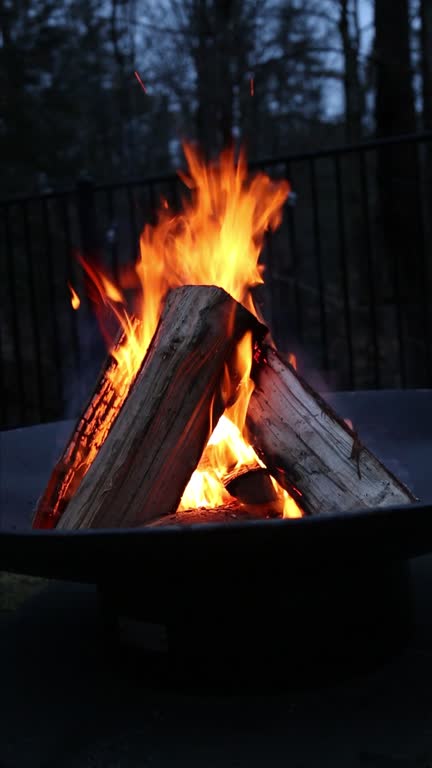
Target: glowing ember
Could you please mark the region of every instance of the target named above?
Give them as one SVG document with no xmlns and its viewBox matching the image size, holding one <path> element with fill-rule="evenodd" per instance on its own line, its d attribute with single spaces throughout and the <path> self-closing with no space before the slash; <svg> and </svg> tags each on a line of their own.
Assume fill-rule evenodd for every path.
<svg viewBox="0 0 432 768">
<path fill-rule="evenodd" d="M 254 77 L 251 77 L 250 80 L 250 95 L 253 96 L 254 96 Z"/>
<path fill-rule="evenodd" d="M 68 285 L 71 295 L 71 304 L 74 310 L 78 310 L 80 306 L 81 301 L 78 295 L 71 284 L 69 282 Z"/>
<path fill-rule="evenodd" d="M 134 71 L 134 75 L 140 85 L 142 89 L 145 94 L 147 93 L 147 90 L 138 72 L 136 71 Z"/>
<path fill-rule="evenodd" d="M 289 194 L 289 184 L 285 181 L 273 182 L 267 175 L 259 174 L 249 181 L 243 152 L 236 162 L 233 151 L 225 151 L 215 165 L 206 165 L 196 150 L 185 145 L 189 173 L 180 175 L 191 192 L 190 199 L 183 201 L 183 212 L 174 215 L 164 199 L 155 226 L 146 225 L 140 239 L 140 254 L 134 269 L 140 289 L 138 300 L 129 315 L 121 288 L 99 271 L 82 262 L 103 307 L 113 312 L 125 334 L 125 341 L 115 350 L 112 339 L 108 338 L 111 353 L 118 364 L 111 369 L 111 382 L 119 398 L 120 407 L 140 367 L 156 328 L 167 292 L 172 288 L 183 285 L 215 285 L 224 289 L 255 315 L 251 288 L 263 282 L 262 273 L 258 260 L 266 230 L 277 227 L 281 220 L 282 207 Z M 250 376 L 252 360 L 252 335 L 247 333 L 238 346 L 235 367 L 239 383 L 237 402 L 227 409 L 212 433 L 199 465 L 183 494 L 179 509 L 195 507 L 216 507 L 232 499 L 222 482 L 227 474 L 239 467 L 261 464 L 252 447 L 243 436 L 246 414 L 253 386 Z M 284 500 L 284 516 L 293 517 L 301 515 L 297 505 L 274 481 L 280 499 Z"/>
<path fill-rule="evenodd" d="M 297 358 L 295 354 L 293 353 L 289 353 L 288 357 L 288 361 L 290 365 L 295 369 L 293 370 L 297 370 Z"/>
</svg>

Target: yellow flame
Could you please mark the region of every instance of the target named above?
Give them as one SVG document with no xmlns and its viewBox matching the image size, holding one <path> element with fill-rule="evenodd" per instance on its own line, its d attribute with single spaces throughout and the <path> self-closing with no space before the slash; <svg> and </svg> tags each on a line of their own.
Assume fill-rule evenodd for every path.
<svg viewBox="0 0 432 768">
<path fill-rule="evenodd" d="M 79 297 L 70 282 L 68 282 L 68 286 L 70 291 L 71 297 L 71 306 L 72 306 L 74 310 L 78 310 L 79 307 L 81 302 Z"/>
<path fill-rule="evenodd" d="M 254 467 L 257 463 L 263 466 L 251 445 L 247 443 L 242 433 L 245 422 L 249 400 L 253 390 L 253 385 L 250 375 L 252 360 L 252 333 L 247 333 L 237 347 L 235 366 L 237 371 L 241 372 L 241 378 L 235 403 L 224 412 L 211 435 L 198 466 L 185 490 L 180 503 L 180 509 L 200 507 L 219 506 L 233 499 L 223 485 L 223 479 L 231 472 L 243 466 Z"/>
<path fill-rule="evenodd" d="M 189 199 L 183 199 L 183 211 L 175 215 L 163 199 L 156 226 L 146 225 L 141 235 L 139 257 L 135 266 L 140 298 L 133 310 L 140 323 L 134 323 L 126 310 L 122 292 L 107 276 L 82 262 L 104 305 L 113 312 L 125 334 L 125 342 L 116 350 L 111 350 L 118 363 L 112 379 L 114 386 L 119 382 L 121 400 L 126 397 L 125 374 L 130 385 L 139 369 L 156 328 L 167 292 L 172 288 L 186 284 L 220 286 L 255 315 L 250 289 L 264 281 L 258 261 L 266 230 L 280 225 L 283 204 L 289 193 L 289 184 L 284 180 L 275 182 L 262 172 L 248 180 L 244 153 L 236 160 L 232 150 L 223 152 L 218 162 L 208 166 L 192 146 L 184 146 L 189 173 L 180 175 L 190 191 Z M 240 466 L 256 465 L 259 460 L 243 434 L 248 403 L 253 387 L 249 376 L 252 362 L 252 335 L 247 333 L 237 349 L 236 374 L 241 382 L 236 403 L 226 410 L 213 432 L 201 460 L 184 493 L 180 505 L 181 509 L 200 506 L 215 507 L 231 499 L 222 482 L 227 473 Z M 286 502 L 287 517 L 295 502 L 277 485 Z M 126 279 L 131 284 L 130 272 Z"/>
</svg>

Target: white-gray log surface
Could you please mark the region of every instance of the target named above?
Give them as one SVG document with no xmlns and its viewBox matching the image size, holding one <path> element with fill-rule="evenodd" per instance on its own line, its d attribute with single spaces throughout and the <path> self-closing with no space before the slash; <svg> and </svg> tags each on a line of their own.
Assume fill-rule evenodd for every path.
<svg viewBox="0 0 432 768">
<path fill-rule="evenodd" d="M 306 514 L 317 514 L 355 511 L 360 509 L 410 503 L 416 498 L 360 441 L 356 433 L 334 411 L 280 356 L 272 347 L 263 348 L 261 359 L 253 374 L 256 385 L 250 401 L 247 418 L 250 439 L 255 449 L 269 470 L 283 487 L 299 502 Z"/>
</svg>

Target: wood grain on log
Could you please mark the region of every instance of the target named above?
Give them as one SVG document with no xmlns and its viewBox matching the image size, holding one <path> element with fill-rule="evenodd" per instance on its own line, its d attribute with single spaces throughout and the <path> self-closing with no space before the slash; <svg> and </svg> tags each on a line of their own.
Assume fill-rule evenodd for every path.
<svg viewBox="0 0 432 768">
<path fill-rule="evenodd" d="M 234 392 L 222 390 L 223 372 L 233 359 L 237 343 L 247 330 L 257 330 L 259 325 L 255 318 L 223 290 L 213 286 L 185 286 L 173 290 L 168 296 L 161 319 L 140 371 L 109 434 L 59 522 L 59 528 L 108 527 L 133 527 L 160 516 L 174 513 L 189 479 L 196 467 L 211 431 Z"/>
<path fill-rule="evenodd" d="M 115 388 L 111 379 L 117 367 L 116 359 L 110 354 L 104 364 L 91 394 L 77 422 L 62 454 L 53 469 L 46 488 L 38 503 L 33 522 L 33 529 L 51 529 L 55 527 L 65 508 L 77 489 L 109 432 L 132 383 L 125 376 L 123 381 L 118 380 Z M 119 348 L 126 341 L 123 332 L 118 339 L 114 349 Z"/>
<path fill-rule="evenodd" d="M 283 361 L 274 349 L 268 346 L 261 349 L 261 357 L 252 374 L 256 385 L 249 404 L 247 423 L 251 442 L 263 462 L 278 481 L 293 497 L 307 514 L 311 514 L 354 511 L 363 508 L 409 503 L 416 500 L 413 494 L 361 443 L 356 434 L 307 383 L 303 381 L 291 366 Z"/>
</svg>

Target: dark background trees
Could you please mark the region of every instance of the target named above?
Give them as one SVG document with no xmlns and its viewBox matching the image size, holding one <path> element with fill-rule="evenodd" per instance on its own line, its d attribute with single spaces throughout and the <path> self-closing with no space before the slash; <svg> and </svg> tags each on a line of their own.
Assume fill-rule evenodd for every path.
<svg viewBox="0 0 432 768">
<path fill-rule="evenodd" d="M 283 226 L 273 241 L 272 256 L 278 301 L 273 294 L 273 321 L 281 346 L 298 349 L 311 366 L 323 365 L 328 382 L 344 386 L 394 386 L 406 381 L 424 386 L 427 359 L 426 329 L 432 318 L 424 308 L 431 289 L 432 155 L 431 146 L 398 145 L 365 154 L 341 154 L 338 168 L 332 159 L 285 163 L 284 157 L 307 151 L 432 128 L 432 0 L 131 0 L 0 0 L 0 199 L 75 188 L 83 175 L 101 184 L 162 175 L 183 165 L 182 140 L 196 141 L 210 158 L 228 144 L 245 145 L 249 160 L 281 158 L 271 172 L 289 177 L 295 193 L 287 206 Z M 11 393 L 20 393 L 16 348 L 25 356 L 22 375 L 30 408 L 39 399 L 35 360 L 42 359 L 43 376 L 53 379 L 58 361 L 52 349 L 71 325 L 67 279 L 80 276 L 72 265 L 74 248 L 81 246 L 75 194 L 70 195 L 70 234 L 65 236 L 62 200 L 47 202 L 48 215 L 36 200 L 26 211 L 12 205 L 8 222 L 0 220 L 0 348 Z M 159 194 L 170 195 L 171 188 L 146 189 L 132 186 L 110 197 L 96 196 L 88 222 L 92 226 L 95 246 L 108 261 L 133 259 L 140 227 L 151 215 Z M 46 401 L 57 403 L 50 387 Z M 380 381 L 372 371 L 379 365 Z"/>
<path fill-rule="evenodd" d="M 1 47 L 0 66 L 2 104 L 0 130 L 2 157 L 1 195 L 65 185 L 82 170 L 101 180 L 128 175 L 139 175 L 170 168 L 179 161 L 179 141 L 185 138 L 198 140 L 206 153 L 215 153 L 232 138 L 247 143 L 250 156 L 266 156 L 342 140 L 355 141 L 365 136 L 400 133 L 432 125 L 431 0 L 376 0 L 374 23 L 372 0 L 163 0 L 157 3 L 140 0 L 68 0 L 60 4 L 49 0 L 0 0 Z M 147 90 L 145 94 L 133 74 L 138 69 Z M 418 48 L 417 56 L 412 51 L 413 40 Z"/>
</svg>

